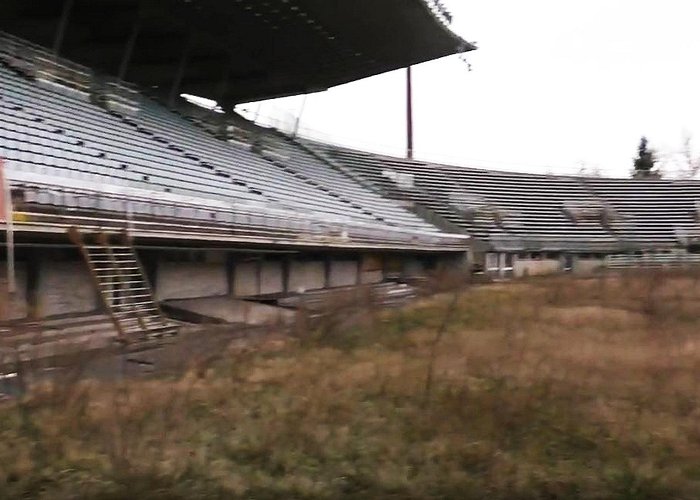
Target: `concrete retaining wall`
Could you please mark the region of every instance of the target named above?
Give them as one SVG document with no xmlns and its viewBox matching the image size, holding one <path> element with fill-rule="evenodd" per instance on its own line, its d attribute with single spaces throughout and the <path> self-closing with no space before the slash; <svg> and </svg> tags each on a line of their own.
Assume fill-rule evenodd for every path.
<svg viewBox="0 0 700 500">
<path fill-rule="evenodd" d="M 301 292 L 311 290 L 321 289 L 325 287 L 325 266 L 324 262 L 292 262 L 290 266 L 289 277 L 289 292 Z"/>
<path fill-rule="evenodd" d="M 68 262 L 42 260 L 40 264 L 37 288 L 37 316 L 42 317 L 47 317 L 59 315 L 91 312 L 97 309 L 99 303 L 96 289 L 86 264 L 82 261 Z"/>
<path fill-rule="evenodd" d="M 228 280 L 225 263 L 168 262 L 160 261 L 158 265 L 157 273 L 156 296 L 157 300 L 182 299 L 228 295 Z"/>
<path fill-rule="evenodd" d="M 260 275 L 260 294 L 273 294 L 282 293 L 284 290 L 283 267 L 282 262 L 268 261 L 261 262 Z"/>
<path fill-rule="evenodd" d="M 358 265 L 356 261 L 331 261 L 330 266 L 329 287 L 340 287 L 353 286 L 358 283 Z"/>
<path fill-rule="evenodd" d="M 234 270 L 233 283 L 233 293 L 235 297 L 241 297 L 254 296 L 260 294 L 259 271 L 259 261 L 250 261 L 248 262 L 236 262 Z"/>
</svg>

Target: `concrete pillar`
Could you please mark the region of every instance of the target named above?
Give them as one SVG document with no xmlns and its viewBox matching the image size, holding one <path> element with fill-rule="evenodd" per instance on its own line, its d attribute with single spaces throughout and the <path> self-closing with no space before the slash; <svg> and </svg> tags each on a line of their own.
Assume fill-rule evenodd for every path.
<svg viewBox="0 0 700 500">
<path fill-rule="evenodd" d="M 285 256 L 282 262 L 283 284 L 283 293 L 290 293 L 290 285 L 289 287 L 290 279 L 290 273 L 291 263 L 292 259 L 288 256 Z"/>
<path fill-rule="evenodd" d="M 16 286 L 15 293 L 11 299 L 8 295 L 7 270 L 6 261 L 0 261 L 0 321 L 14 320 L 26 318 L 28 316 L 29 308 L 27 298 L 27 268 L 25 263 L 17 261 L 15 269 L 15 280 Z"/>
<path fill-rule="evenodd" d="M 39 282 L 40 260 L 41 256 L 39 250 L 34 248 L 25 248 L 26 264 L 26 285 L 27 309 L 27 316 L 31 319 L 38 319 L 39 295 L 39 289 L 38 291 Z"/>
<path fill-rule="evenodd" d="M 365 254 L 361 256 L 360 273 L 360 284 L 371 284 L 383 282 L 384 277 L 383 264 L 383 260 L 381 256 L 377 254 Z"/>
</svg>

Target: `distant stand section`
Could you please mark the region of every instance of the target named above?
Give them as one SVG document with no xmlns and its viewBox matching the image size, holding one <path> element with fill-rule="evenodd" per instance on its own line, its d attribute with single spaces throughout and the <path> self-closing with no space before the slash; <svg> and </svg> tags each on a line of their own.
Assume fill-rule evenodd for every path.
<svg viewBox="0 0 700 500">
<path fill-rule="evenodd" d="M 377 192 L 396 201 L 446 230 L 451 226 L 476 238 L 493 252 L 563 252 L 596 254 L 695 249 L 700 242 L 700 181 L 648 179 L 609 179 L 597 177 L 562 176 L 495 171 L 401 159 L 304 139 L 299 139 L 308 147 L 331 161 Z"/>
</svg>

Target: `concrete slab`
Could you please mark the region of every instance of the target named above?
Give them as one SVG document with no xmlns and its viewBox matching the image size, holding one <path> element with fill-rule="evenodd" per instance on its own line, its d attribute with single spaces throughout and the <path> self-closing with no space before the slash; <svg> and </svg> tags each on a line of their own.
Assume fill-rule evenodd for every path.
<svg viewBox="0 0 700 500">
<path fill-rule="evenodd" d="M 43 321 L 35 321 L 14 324 L 5 328 L 0 339 L 0 365 L 5 365 L 19 360 L 23 361 L 54 357 L 78 352 L 104 348 L 113 344 L 117 336 L 117 332 L 110 318 L 105 315 L 88 314 L 65 317 Z"/>
<path fill-rule="evenodd" d="M 253 325 L 258 325 L 278 323 L 287 323 L 293 321 L 295 312 L 282 308 L 253 302 L 238 300 L 226 297 L 214 297 L 210 298 L 166 301 L 167 306 L 191 312 L 195 314 L 217 319 L 230 323 L 235 323 Z"/>
</svg>

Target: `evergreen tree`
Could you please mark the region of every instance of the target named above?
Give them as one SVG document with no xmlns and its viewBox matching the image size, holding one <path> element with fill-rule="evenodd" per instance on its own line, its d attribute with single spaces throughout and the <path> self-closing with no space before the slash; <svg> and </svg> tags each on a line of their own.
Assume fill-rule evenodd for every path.
<svg viewBox="0 0 700 500">
<path fill-rule="evenodd" d="M 648 141 L 646 137 L 642 137 L 638 149 L 638 154 L 634 161 L 634 167 L 633 178 L 660 178 L 660 174 L 656 166 L 657 159 L 655 153 L 648 145 Z"/>
</svg>

